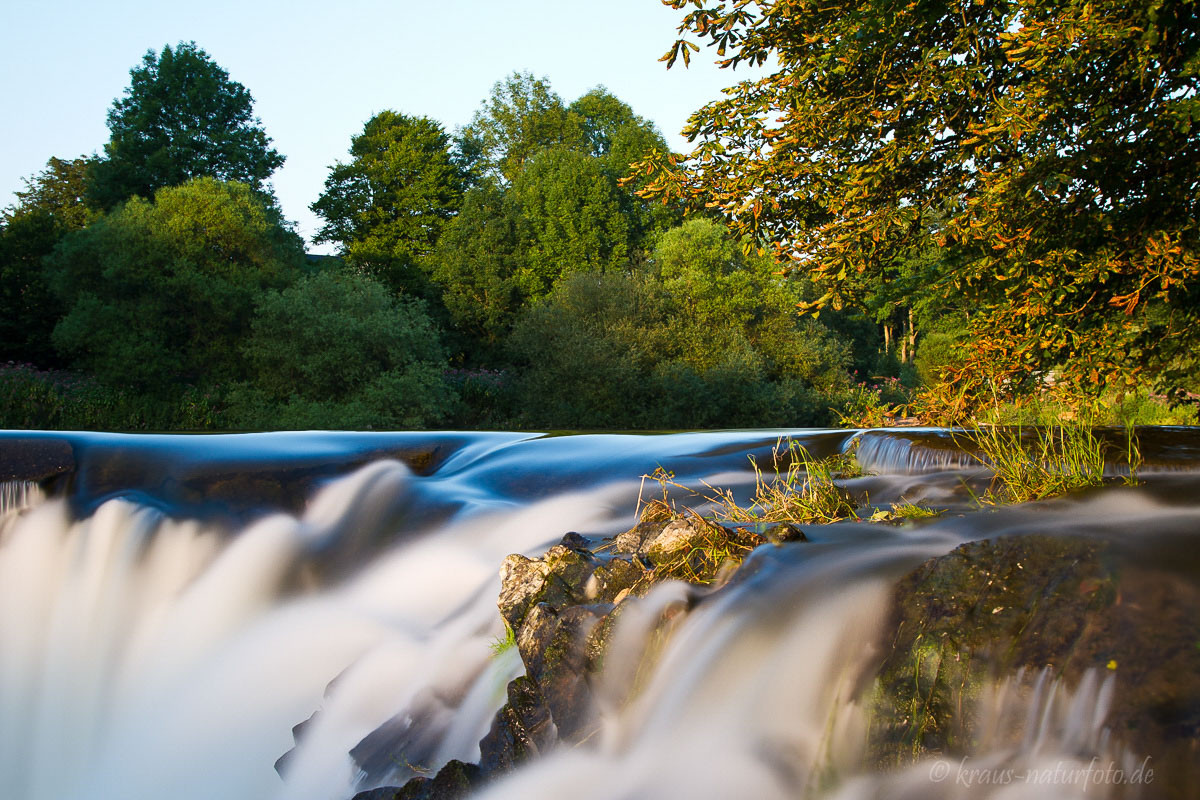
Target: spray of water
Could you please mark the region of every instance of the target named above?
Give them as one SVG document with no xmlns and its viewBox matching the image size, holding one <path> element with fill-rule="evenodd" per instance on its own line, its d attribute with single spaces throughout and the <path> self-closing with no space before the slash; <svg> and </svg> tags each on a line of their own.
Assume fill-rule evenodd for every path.
<svg viewBox="0 0 1200 800">
<path fill-rule="evenodd" d="M 89 518 L 74 521 L 62 500 L 5 515 L 0 544 L 0 797 L 22 800 L 178 798 L 323 798 L 350 796 L 359 777 L 348 752 L 367 734 L 423 697 L 442 697 L 445 707 L 426 768 L 452 758 L 473 759 L 507 682 L 520 668 L 511 656 L 493 660 L 488 644 L 502 632 L 494 604 L 499 585 L 496 565 L 511 551 L 535 552 L 569 528 L 611 528 L 616 505 L 625 514 L 629 486 L 569 494 L 503 514 L 463 512 L 434 536 L 410 531 L 363 569 L 335 585 L 304 589 L 307 564 L 374 524 L 396 525 L 396 504 L 416 479 L 398 462 L 378 462 L 322 490 L 302 516 L 271 515 L 237 531 L 175 519 L 122 500 L 107 501 Z M 291 727 L 318 711 L 279 776 L 272 764 L 293 746 Z"/>
</svg>

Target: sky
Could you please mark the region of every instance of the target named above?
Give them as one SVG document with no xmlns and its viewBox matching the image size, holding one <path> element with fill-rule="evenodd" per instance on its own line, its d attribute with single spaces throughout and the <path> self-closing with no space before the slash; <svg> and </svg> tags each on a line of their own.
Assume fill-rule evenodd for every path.
<svg viewBox="0 0 1200 800">
<path fill-rule="evenodd" d="M 193 40 L 250 92 L 264 129 L 288 161 L 271 179 L 285 215 L 309 241 L 321 222 L 307 208 L 320 195 L 330 164 L 345 159 L 351 138 L 373 114 L 384 109 L 434 118 L 450 131 L 469 122 L 496 82 L 518 70 L 546 78 L 566 103 L 600 84 L 658 127 L 674 150 L 688 150 L 680 131 L 690 114 L 747 73 L 717 69 L 707 49 L 668 71 L 658 59 L 672 46 L 682 14 L 654 0 L 442 0 L 436 3 L 366 0 L 268 2 L 221 0 L 186 3 L 140 0 L 61 2 L 54 0 L 5 0 L 0 10 L 0 72 L 6 92 L 7 123 L 0 125 L 0 207 L 16 202 L 13 194 L 53 156 L 67 159 L 100 152 L 108 138 L 105 113 L 129 84 L 129 72 L 147 50 Z M 329 246 L 309 248 L 315 252 L 330 252 Z"/>
</svg>

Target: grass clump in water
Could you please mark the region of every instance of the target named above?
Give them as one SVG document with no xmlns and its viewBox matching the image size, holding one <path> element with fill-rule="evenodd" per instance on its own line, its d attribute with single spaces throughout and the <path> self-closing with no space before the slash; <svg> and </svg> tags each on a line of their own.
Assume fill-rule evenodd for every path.
<svg viewBox="0 0 1200 800">
<path fill-rule="evenodd" d="M 1106 467 L 1111 446 L 1096 436 L 1092 428 L 1086 425 L 1060 425 L 1037 428 L 1032 438 L 1025 435 L 1025 429 L 976 425 L 966 436 L 977 451 L 975 458 L 993 471 L 993 481 L 980 501 L 990 504 L 1019 503 L 1062 495 L 1076 490 L 1100 486 L 1107 482 Z M 1126 455 L 1129 471 L 1125 481 L 1130 484 L 1136 483 L 1136 470 L 1141 461 L 1140 452 L 1132 429 L 1126 428 Z"/>
<path fill-rule="evenodd" d="M 914 522 L 941 517 L 944 511 L 916 504 L 908 500 L 892 504 L 891 509 L 880 509 L 869 517 L 867 521 L 893 523 Z"/>
</svg>

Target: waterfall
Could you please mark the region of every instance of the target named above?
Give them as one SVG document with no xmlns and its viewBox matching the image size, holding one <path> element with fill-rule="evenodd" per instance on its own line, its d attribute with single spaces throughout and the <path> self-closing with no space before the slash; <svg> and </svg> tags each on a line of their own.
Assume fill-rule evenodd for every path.
<svg viewBox="0 0 1200 800">
<path fill-rule="evenodd" d="M 381 513 L 414 479 L 396 462 L 378 462 L 323 489 L 298 518 L 275 513 L 238 530 L 171 517 L 121 499 L 107 501 L 86 519 L 73 520 L 65 501 L 51 500 L 10 520 L 0 543 L 0 797 L 23 800 L 178 798 L 331 798 L 351 795 L 356 777 L 349 751 L 367 734 L 424 695 L 450 697 L 431 755 L 433 766 L 450 758 L 472 759 L 519 661 L 492 658 L 488 644 L 504 634 L 495 609 L 499 563 L 508 552 L 539 549 L 561 534 L 562 526 L 609 529 L 617 496 L 626 515 L 632 485 L 566 494 L 499 514 L 485 504 L 434 532 L 414 531 L 340 583 L 313 586 L 312 563 Z M 279 778 L 272 764 L 293 746 L 291 727 L 317 713 Z"/>
<path fill-rule="evenodd" d="M 0 518 L 10 512 L 18 512 L 36 505 L 46 498 L 37 482 L 24 480 L 10 480 L 8 481 L 0 481 Z"/>
<path fill-rule="evenodd" d="M 47 498 L 34 482 L 7 482 L 0 489 L 0 798 L 7 800 L 211 800 L 348 800 L 354 793 L 432 773 L 450 760 L 475 761 L 509 682 L 525 670 L 517 650 L 492 647 L 506 635 L 497 607 L 501 564 L 510 552 L 535 556 L 573 530 L 593 545 L 631 526 L 644 476 L 661 466 L 687 486 L 753 486 L 748 452 L 765 465 L 777 431 L 697 435 L 559 437 L 460 435 L 445 446 L 426 434 L 410 449 L 436 454 L 416 470 L 385 456 L 398 440 L 333 435 L 236 439 L 209 453 L 202 437 L 159 437 L 123 456 L 122 471 L 98 468 L 96 459 L 137 438 L 97 437 L 80 446 L 80 477 Z M 874 687 L 898 579 L 969 542 L 1034 534 L 1110 543 L 1139 570 L 1167 569 L 1191 582 L 1200 513 L 1193 474 L 1173 469 L 1141 489 L 1105 489 L 1076 497 L 980 511 L 965 485 L 979 468 L 947 447 L 944 433 L 857 434 L 858 458 L 874 474 L 843 481 L 847 490 L 870 498 L 863 515 L 896 500 L 931 502 L 947 514 L 918 524 L 881 525 L 859 520 L 804 528 L 807 540 L 754 549 L 732 581 L 716 590 L 669 581 L 623 603 L 591 690 L 598 729 L 582 746 L 553 749 L 481 789 L 482 798 L 619 797 L 895 798 L 1130 796 L 1094 777 L 1102 768 L 1144 777 L 1145 757 L 1109 724 L 1124 664 L 1102 660 L 1064 680 L 1061 668 L 1021 669 L 982 683 L 966 699 L 979 738 L 963 754 L 931 756 L 885 772 L 870 760 Z M 252 466 L 278 498 L 302 497 L 299 507 L 250 503 L 229 487 Z M 797 432 L 812 452 L 830 454 L 849 448 L 855 433 Z M 237 509 L 222 514 L 208 487 L 237 499 Z M 336 469 L 308 456 L 314 441 Z M 277 449 L 251 463 L 246 456 L 258 447 Z M 1144 577 L 1142 601 L 1159 585 Z M 112 474 L 135 476 L 125 491 Z"/>
</svg>

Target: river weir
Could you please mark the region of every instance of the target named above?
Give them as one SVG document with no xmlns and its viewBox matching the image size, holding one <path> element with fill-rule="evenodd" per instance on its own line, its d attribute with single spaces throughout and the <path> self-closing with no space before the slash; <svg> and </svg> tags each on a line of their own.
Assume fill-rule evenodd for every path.
<svg viewBox="0 0 1200 800">
<path fill-rule="evenodd" d="M 1108 485 L 1054 499 L 1006 506 L 980 504 L 991 473 L 953 431 L 774 430 L 650 435 L 544 435 L 505 433 L 290 433 L 206 436 L 8 433 L 0 441 L 0 799 L 27 800 L 190 798 L 344 800 L 352 797 L 623 798 L 1195 797 L 1200 766 L 1200 438 L 1195 429 L 1144 430 L 1140 486 Z M 706 510 L 680 488 L 720 487 L 746 499 L 783 439 L 819 459 L 854 452 L 864 473 L 836 481 L 858 505 L 855 520 L 797 526 L 787 540 L 766 539 L 709 584 L 643 579 L 655 570 L 654 543 L 627 539 L 654 484 L 641 476 L 669 474 L 680 504 Z M 876 514 L 901 503 L 930 508 L 938 515 L 904 522 Z M 570 671 L 550 658 L 568 629 L 579 648 Z M 562 578 L 559 595 L 522 587 L 520 569 L 547 586 Z M 618 572 L 639 569 L 622 587 Z"/>
</svg>

